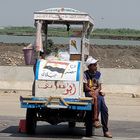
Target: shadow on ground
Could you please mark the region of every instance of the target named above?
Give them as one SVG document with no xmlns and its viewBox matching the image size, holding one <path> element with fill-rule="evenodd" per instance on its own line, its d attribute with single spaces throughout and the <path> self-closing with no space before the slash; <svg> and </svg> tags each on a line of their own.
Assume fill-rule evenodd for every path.
<svg viewBox="0 0 140 140">
<path fill-rule="evenodd" d="M 68 125 L 66 124 L 61 124 L 54 126 L 47 124 L 43 122 L 42 125 L 40 122 L 38 126 L 37 125 L 36 134 L 32 136 L 27 135 L 24 133 L 19 133 L 18 130 L 18 126 L 12 125 L 5 127 L 0 131 L 0 135 L 3 134 L 3 135 L 7 133 L 8 133 L 10 137 L 28 137 L 45 138 L 60 138 L 58 139 L 65 138 L 82 139 L 85 135 L 85 128 L 83 125 L 79 124 L 75 127 L 77 128 L 68 128 Z M 139 131 L 140 126 L 140 122 L 121 121 L 120 121 L 110 121 L 110 127 L 114 138 L 116 137 L 127 138 L 140 138 L 140 129 Z M 98 137 L 102 137 L 102 130 L 100 129 L 96 129 L 95 132 L 95 136 Z"/>
</svg>

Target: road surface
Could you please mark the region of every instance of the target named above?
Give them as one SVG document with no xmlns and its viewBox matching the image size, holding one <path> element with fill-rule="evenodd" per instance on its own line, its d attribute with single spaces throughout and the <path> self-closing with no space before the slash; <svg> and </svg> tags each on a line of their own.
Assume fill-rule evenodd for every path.
<svg viewBox="0 0 140 140">
<path fill-rule="evenodd" d="M 20 95 L 30 95 L 30 92 L 20 91 L 0 91 L 0 140 L 23 140 L 27 139 L 34 140 L 48 140 L 46 139 L 53 140 L 63 140 L 61 139 L 67 140 L 65 139 L 71 140 L 76 139 L 89 139 L 100 140 L 104 140 L 108 139 L 102 136 L 102 130 L 100 129 L 95 129 L 95 134 L 94 136 L 89 138 L 84 136 L 85 132 L 85 128 L 83 123 L 78 123 L 74 129 L 69 129 L 67 123 L 62 123 L 56 126 L 53 126 L 45 122 L 38 122 L 37 128 L 36 135 L 32 136 L 27 135 L 24 133 L 19 133 L 18 130 L 19 120 L 21 119 L 25 119 L 25 116 L 26 110 L 20 108 L 20 104 L 19 99 Z M 121 94 L 117 93 L 119 94 L 106 94 L 105 98 L 109 109 L 109 115 L 110 119 L 109 124 L 110 131 L 112 132 L 113 136 L 113 140 L 140 140 L 140 98 L 132 98 L 130 94 Z"/>
</svg>

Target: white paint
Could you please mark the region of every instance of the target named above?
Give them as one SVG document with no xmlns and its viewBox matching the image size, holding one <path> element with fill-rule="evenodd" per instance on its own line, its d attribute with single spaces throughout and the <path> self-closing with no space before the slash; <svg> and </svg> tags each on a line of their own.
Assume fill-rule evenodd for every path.
<svg viewBox="0 0 140 140">
<path fill-rule="evenodd" d="M 61 81 L 46 81 L 38 80 L 40 81 L 36 81 L 35 84 L 35 96 L 40 97 L 48 97 L 52 96 L 59 97 L 59 96 L 65 98 L 78 98 L 80 97 L 79 82 L 69 82 L 63 81 L 65 82 Z"/>
</svg>

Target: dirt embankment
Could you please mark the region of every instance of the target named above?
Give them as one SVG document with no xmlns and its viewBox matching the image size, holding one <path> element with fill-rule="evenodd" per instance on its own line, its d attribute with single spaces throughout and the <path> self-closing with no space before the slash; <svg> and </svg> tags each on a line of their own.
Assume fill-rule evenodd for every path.
<svg viewBox="0 0 140 140">
<path fill-rule="evenodd" d="M 136 69 L 140 69 L 140 46 L 92 46 L 92 48 L 90 52 L 94 57 L 99 59 L 100 67 L 105 68 L 124 68 L 133 69 L 131 68 Z"/>
<path fill-rule="evenodd" d="M 90 55 L 94 56 L 95 58 L 99 59 L 100 67 L 105 68 L 126 68 L 131 69 L 133 68 L 140 69 L 140 46 L 102 46 L 92 45 L 91 44 L 92 48 L 90 51 Z M 22 52 L 23 47 L 27 46 L 27 44 L 6 44 L 0 43 L 0 65 L 5 66 L 15 65 L 20 66 L 25 66 L 23 51 Z"/>
</svg>

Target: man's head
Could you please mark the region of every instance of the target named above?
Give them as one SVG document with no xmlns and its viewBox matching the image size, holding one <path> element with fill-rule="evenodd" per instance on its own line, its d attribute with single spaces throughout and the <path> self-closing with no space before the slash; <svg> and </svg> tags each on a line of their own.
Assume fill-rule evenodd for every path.
<svg viewBox="0 0 140 140">
<path fill-rule="evenodd" d="M 97 69 L 97 63 L 99 61 L 95 59 L 91 56 L 89 56 L 86 61 L 86 65 L 90 71 L 96 71 Z"/>
</svg>

